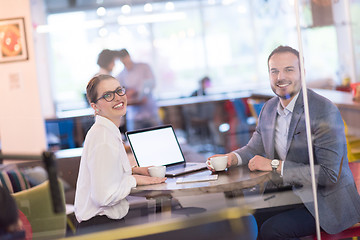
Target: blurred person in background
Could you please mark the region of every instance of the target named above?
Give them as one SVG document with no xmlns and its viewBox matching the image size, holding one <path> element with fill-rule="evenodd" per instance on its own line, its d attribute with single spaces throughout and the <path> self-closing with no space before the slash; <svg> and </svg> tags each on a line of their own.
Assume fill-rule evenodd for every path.
<svg viewBox="0 0 360 240">
<path fill-rule="evenodd" d="M 115 65 L 115 53 L 117 52 L 108 49 L 104 49 L 99 53 L 97 63 L 100 68 L 97 74 L 94 75 L 98 75 L 103 74 L 111 75 L 112 73 L 112 71 Z"/>
<path fill-rule="evenodd" d="M 124 69 L 116 77 L 119 81 L 127 90 L 128 104 L 129 104 L 126 116 L 126 126 L 128 131 L 131 130 L 156 126 L 160 124 L 158 109 L 156 102 L 153 95 L 153 91 L 156 83 L 153 73 L 149 65 L 145 63 L 134 62 L 126 49 L 122 49 L 116 52 L 116 55 L 124 65 Z"/>
<path fill-rule="evenodd" d="M 218 128 L 219 124 L 216 120 L 217 109 L 220 107 L 219 103 L 205 101 L 195 104 L 191 104 L 183 106 L 183 107 L 187 129 L 189 136 L 189 141 L 200 142 L 204 144 L 204 149 L 200 149 L 200 151 L 212 151 L 211 147 L 212 148 L 222 145 L 222 140 Z M 203 76 L 199 81 L 199 88 L 192 92 L 191 97 L 201 96 L 205 96 L 209 94 L 208 90 L 211 86 L 211 80 L 209 76 Z"/>
<path fill-rule="evenodd" d="M 199 89 L 195 90 L 191 95 L 192 96 L 202 96 L 207 95 L 207 90 L 210 86 L 211 88 L 211 81 L 209 77 L 207 76 L 203 77 L 199 82 Z"/>
</svg>

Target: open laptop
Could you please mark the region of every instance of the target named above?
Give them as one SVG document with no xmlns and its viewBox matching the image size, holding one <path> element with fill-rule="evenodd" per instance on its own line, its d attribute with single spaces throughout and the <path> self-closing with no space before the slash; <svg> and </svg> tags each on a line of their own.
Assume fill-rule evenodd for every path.
<svg viewBox="0 0 360 240">
<path fill-rule="evenodd" d="M 179 175 L 204 169 L 206 169 L 206 163 L 186 162 L 173 128 L 170 124 L 156 127 L 125 132 L 135 158 L 139 167 L 156 166 L 163 165 L 167 167 L 166 176 L 174 177 Z"/>
</svg>

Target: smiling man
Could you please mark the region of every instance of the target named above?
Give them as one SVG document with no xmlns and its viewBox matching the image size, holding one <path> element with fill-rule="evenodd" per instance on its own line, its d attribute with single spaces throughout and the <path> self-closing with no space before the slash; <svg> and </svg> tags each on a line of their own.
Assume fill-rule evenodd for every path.
<svg viewBox="0 0 360 240">
<path fill-rule="evenodd" d="M 311 178 L 305 121 L 304 106 L 301 85 L 299 54 L 297 50 L 287 46 L 279 46 L 269 55 L 268 62 L 269 76 L 273 92 L 277 95 L 265 103 L 260 114 L 256 130 L 247 145 L 228 154 L 228 168 L 240 165 L 247 165 L 251 171 L 273 171 L 274 175 L 279 175 L 284 183 L 293 183 L 292 191 L 301 199 L 303 204 L 295 208 L 280 212 L 275 212 L 266 216 L 255 213 L 259 227 L 259 239 L 298 239 L 304 236 L 316 234 L 315 213 L 311 185 Z M 333 234 L 340 232 L 360 221 L 360 198 L 355 185 L 353 177 L 348 164 L 344 126 L 339 110 L 332 102 L 308 89 L 309 112 L 316 174 L 320 227 L 328 233 Z"/>
<path fill-rule="evenodd" d="M 271 83 L 271 87 L 273 91 L 280 99 L 281 104 L 286 107 L 294 97 L 299 92 L 301 88 L 300 67 L 298 57 L 299 59 L 299 53 L 295 50 L 291 48 L 287 47 L 281 47 L 274 51 L 270 55 L 268 59 L 268 64 L 269 72 Z"/>
</svg>

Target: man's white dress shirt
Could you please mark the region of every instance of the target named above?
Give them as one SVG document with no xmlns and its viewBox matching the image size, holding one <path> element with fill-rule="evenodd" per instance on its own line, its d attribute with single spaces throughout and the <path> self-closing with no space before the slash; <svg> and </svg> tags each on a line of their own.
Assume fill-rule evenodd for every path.
<svg viewBox="0 0 360 240">
<path fill-rule="evenodd" d="M 283 174 L 283 170 L 284 164 L 286 157 L 286 148 L 288 136 L 288 132 L 291 120 L 293 110 L 297 99 L 299 95 L 299 93 L 298 92 L 288 105 L 284 108 L 281 103 L 280 100 L 277 109 L 277 116 L 275 128 L 275 149 L 279 157 L 279 160 L 282 160 L 281 173 L 282 176 Z M 243 164 L 240 155 L 235 152 L 233 152 L 236 156 L 238 160 L 238 165 L 242 165 Z"/>
</svg>

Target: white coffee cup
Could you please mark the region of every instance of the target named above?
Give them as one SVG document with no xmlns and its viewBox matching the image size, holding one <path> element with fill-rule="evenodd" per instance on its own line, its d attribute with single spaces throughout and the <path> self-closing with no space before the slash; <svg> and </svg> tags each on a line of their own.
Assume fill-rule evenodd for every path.
<svg viewBox="0 0 360 240">
<path fill-rule="evenodd" d="M 166 170 L 166 166 L 152 166 L 154 167 L 149 167 L 148 169 L 150 176 L 154 177 L 158 177 L 162 178 L 165 177 Z"/>
<path fill-rule="evenodd" d="M 225 156 L 220 156 L 212 157 L 208 160 L 207 161 L 208 166 L 216 171 L 224 171 L 226 169 L 228 160 L 228 156 L 224 155 Z"/>
</svg>

